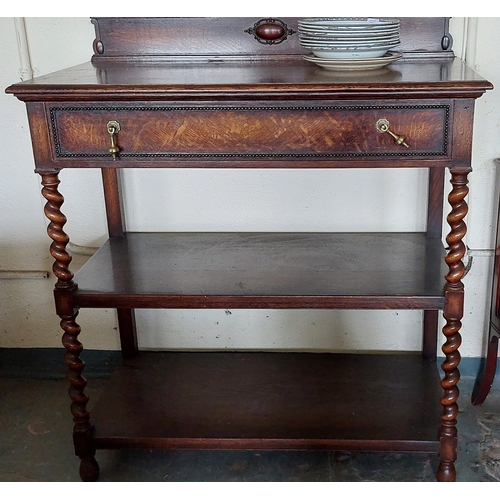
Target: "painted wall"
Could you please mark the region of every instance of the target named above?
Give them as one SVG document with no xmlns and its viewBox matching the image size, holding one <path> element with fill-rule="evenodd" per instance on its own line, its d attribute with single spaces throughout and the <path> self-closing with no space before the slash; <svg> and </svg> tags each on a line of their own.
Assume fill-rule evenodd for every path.
<svg viewBox="0 0 500 500">
<path fill-rule="evenodd" d="M 129 230 L 272 231 L 417 231 L 425 229 L 426 172 L 421 170 L 385 171 L 311 171 L 175 170 L 126 171 L 124 177 L 126 223 Z M 352 349 L 397 350 L 419 350 L 421 343 L 421 311 L 241 311 L 141 310 L 136 313 L 142 348 L 274 349 L 348 350 Z M 2 151 L 0 194 L 0 271 L 49 270 L 52 262 L 48 252 L 50 241 L 47 236 L 38 176 L 33 173 L 34 168 L 24 104 L 2 93 L 0 97 L 0 147 Z M 474 264 L 466 278 L 466 315 L 463 322 L 462 356 L 476 357 L 483 353 L 488 310 L 496 205 L 496 175 L 493 160 L 499 156 L 500 98 L 497 89 L 480 99 L 477 105 L 471 186 L 468 244 Z M 52 299 L 53 279 L 33 278 L 29 279 L 0 279 L 0 347 L 59 347 L 61 334 Z M 89 60 L 92 53 L 93 28 L 88 18 L 46 18 L 26 18 L 25 23 L 31 66 L 36 76 Z M 63 210 L 68 219 L 65 229 L 74 245 L 86 247 L 99 245 L 107 237 L 99 170 L 62 171 L 60 190 L 66 199 Z M 455 53 L 466 56 L 485 78 L 500 85 L 500 53 L 489 48 L 500 45 L 500 18 L 478 18 L 477 25 L 463 18 L 453 18 L 451 24 Z M 79 317 L 83 328 L 80 339 L 87 349 L 118 349 L 114 310 L 82 310 Z M 24 77 L 18 46 L 19 21 L 0 17 L 1 84 L 2 89 Z M 73 271 L 88 258 L 74 252 Z M 470 36 L 466 39 L 463 34 L 467 25 Z"/>
</svg>

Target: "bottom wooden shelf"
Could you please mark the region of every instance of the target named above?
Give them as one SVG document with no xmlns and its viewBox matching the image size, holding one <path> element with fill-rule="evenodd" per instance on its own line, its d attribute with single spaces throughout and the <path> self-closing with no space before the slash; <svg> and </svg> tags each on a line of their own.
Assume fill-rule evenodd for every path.
<svg viewBox="0 0 500 500">
<path fill-rule="evenodd" d="M 438 433 L 441 412 L 439 376 L 436 364 L 422 359 L 420 354 L 349 354 L 250 352 L 145 352 L 125 362 L 114 374 L 90 413 L 95 429 L 95 444 L 97 448 L 115 448 L 126 447 L 176 449 L 186 448 L 209 449 L 319 449 L 435 452 L 438 448 Z"/>
</svg>

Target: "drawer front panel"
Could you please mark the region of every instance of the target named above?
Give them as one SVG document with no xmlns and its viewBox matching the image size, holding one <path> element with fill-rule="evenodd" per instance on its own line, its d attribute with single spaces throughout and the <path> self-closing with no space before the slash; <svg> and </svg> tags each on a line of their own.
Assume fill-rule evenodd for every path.
<svg viewBox="0 0 500 500">
<path fill-rule="evenodd" d="M 120 159 L 144 157 L 205 158 L 307 157 L 330 158 L 404 156 L 429 156 L 446 157 L 448 153 L 450 109 L 447 105 L 397 106 L 280 106 L 262 107 L 249 105 L 243 106 L 220 107 L 212 106 L 186 107 L 175 106 L 141 107 L 51 107 L 50 112 L 55 154 L 55 158 L 86 157 L 109 159 L 110 136 L 107 130 L 107 123 L 112 120 L 120 123 L 120 131 L 116 137 Z M 390 133 L 378 131 L 376 125 L 379 119 L 388 120 L 391 132 L 403 138 L 408 147 L 398 143 Z"/>
</svg>

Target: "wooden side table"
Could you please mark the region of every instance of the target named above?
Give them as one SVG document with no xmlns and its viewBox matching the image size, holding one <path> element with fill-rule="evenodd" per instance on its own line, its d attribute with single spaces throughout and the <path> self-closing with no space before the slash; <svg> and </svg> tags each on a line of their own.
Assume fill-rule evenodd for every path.
<svg viewBox="0 0 500 500">
<path fill-rule="evenodd" d="M 95 55 L 89 63 L 13 85 L 6 90 L 26 102 L 37 172 L 41 175 L 54 266 L 56 307 L 64 334 L 76 454 L 81 460 L 80 473 L 83 480 L 96 480 L 100 471 L 95 457 L 96 449 L 129 447 L 175 449 L 308 449 L 439 452 L 438 481 L 454 481 L 457 439 L 460 321 L 463 315 L 463 265 L 467 185 L 471 159 L 474 101 L 493 86 L 453 56 L 445 18 L 401 18 L 402 59 L 377 72 L 327 72 L 304 60 L 297 34 L 297 18 L 259 20 L 244 18 L 94 18 L 96 28 Z M 427 230 L 420 233 L 158 233 L 128 232 L 122 220 L 118 175 L 121 168 L 297 168 L 314 170 L 320 168 L 425 168 L 429 172 Z M 249 352 L 139 352 L 134 317 L 136 308 L 414 309 L 424 311 L 422 353 L 372 354 Z M 76 275 L 71 272 L 58 174 L 62 168 L 101 168 L 109 232 L 108 240 Z M 117 308 L 124 365 L 118 369 L 90 415 L 87 406 L 77 311 L 82 308 Z M 448 253 L 441 242 L 445 168 L 451 172 Z M 438 311 L 445 315 L 443 377 L 441 381 L 436 364 Z M 404 136 L 405 146 L 377 125 L 382 119 L 396 136 Z"/>
</svg>

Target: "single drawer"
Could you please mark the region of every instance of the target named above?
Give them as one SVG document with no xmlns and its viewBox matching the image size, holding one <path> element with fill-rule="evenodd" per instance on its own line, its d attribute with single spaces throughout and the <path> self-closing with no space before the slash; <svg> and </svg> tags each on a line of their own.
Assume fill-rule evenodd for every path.
<svg viewBox="0 0 500 500">
<path fill-rule="evenodd" d="M 282 158 L 335 158 L 405 156 L 431 156 L 444 157 L 448 155 L 450 107 L 446 105 L 331 106 L 257 105 L 247 103 L 222 106 L 206 105 L 186 106 L 128 106 L 50 107 L 55 158 L 110 158 L 111 136 L 106 125 L 111 121 L 119 123 L 119 132 L 112 137 L 118 149 L 117 159 L 162 157 L 167 158 L 226 158 L 253 159 L 261 157 Z"/>
</svg>

